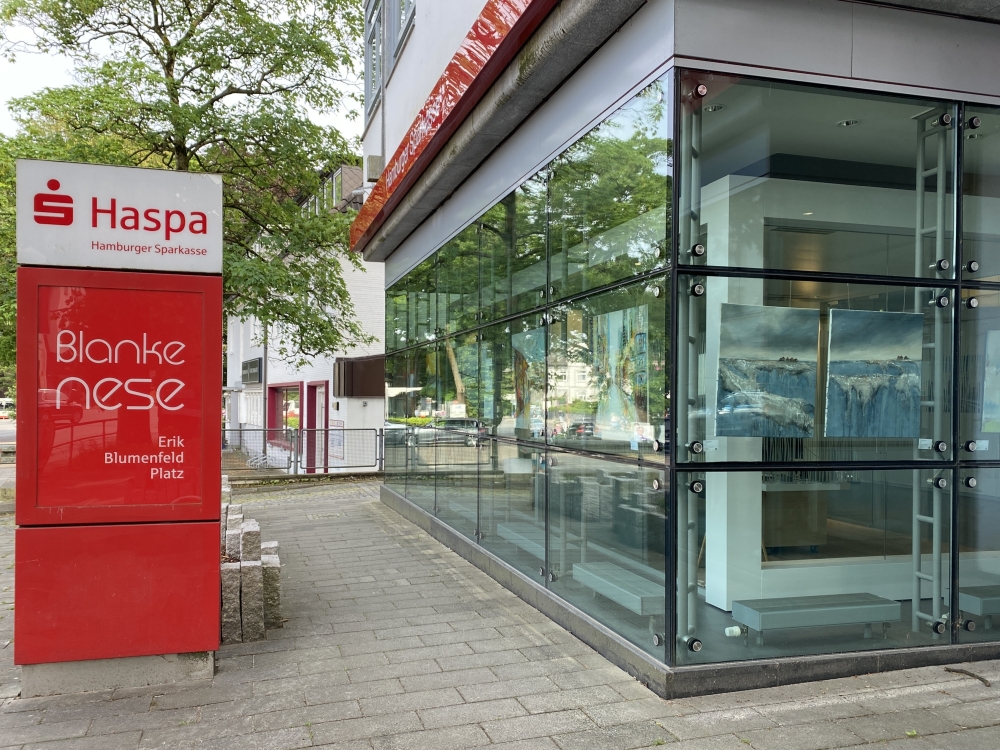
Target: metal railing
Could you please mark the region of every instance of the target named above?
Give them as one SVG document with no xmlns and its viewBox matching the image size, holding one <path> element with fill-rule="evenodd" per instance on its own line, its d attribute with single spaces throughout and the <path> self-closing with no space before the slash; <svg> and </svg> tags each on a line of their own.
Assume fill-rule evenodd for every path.
<svg viewBox="0 0 1000 750">
<path fill-rule="evenodd" d="M 383 462 L 383 431 L 379 429 L 283 429 L 238 428 L 222 430 L 222 471 L 226 474 L 279 472 L 293 474 L 336 473 L 361 470 L 381 471 Z"/>
</svg>

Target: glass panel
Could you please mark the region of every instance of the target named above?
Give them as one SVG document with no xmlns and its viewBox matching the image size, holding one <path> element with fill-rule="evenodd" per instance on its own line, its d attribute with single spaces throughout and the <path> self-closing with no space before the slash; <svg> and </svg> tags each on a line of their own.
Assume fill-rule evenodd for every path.
<svg viewBox="0 0 1000 750">
<path fill-rule="evenodd" d="M 479 391 L 478 386 L 479 346 L 476 333 L 444 338 L 438 348 L 438 368 L 440 387 L 440 407 L 430 427 L 434 429 L 436 438 L 437 512 L 440 518 L 463 534 L 472 537 L 477 529 L 477 500 L 478 466 L 482 452 L 479 447 L 482 428 L 479 419 Z"/>
<path fill-rule="evenodd" d="M 677 457 L 679 461 L 815 461 L 947 459 L 951 456 L 952 293 L 924 288 L 814 281 L 713 277 L 681 277 L 678 313 L 682 341 L 686 331 L 691 343 L 678 351 L 678 394 Z"/>
<path fill-rule="evenodd" d="M 464 330 L 476 325 L 479 306 L 479 229 L 477 225 L 472 225 L 442 247 L 437 254 L 438 275 L 436 289 L 438 301 L 438 324 L 448 332 Z"/>
<path fill-rule="evenodd" d="M 962 347 L 960 383 L 960 455 L 963 460 L 1000 460 L 1000 291 L 983 289 L 962 291 L 961 326 Z"/>
<path fill-rule="evenodd" d="M 407 336 L 409 344 L 417 344 L 435 337 L 437 328 L 436 277 L 435 257 L 431 256 L 420 264 L 405 277 L 405 287 L 407 291 L 407 298 L 406 310 L 408 315 Z"/>
<path fill-rule="evenodd" d="M 511 193 L 485 213 L 477 223 L 480 229 L 480 247 L 481 313 L 485 321 L 503 318 L 514 311 L 514 306 L 510 291 L 513 285 L 510 244 L 514 231 L 516 211 L 515 207 L 516 199 L 515 194 Z"/>
<path fill-rule="evenodd" d="M 483 534 L 482 545 L 516 569 L 539 580 L 540 571 L 545 564 L 545 452 L 534 447 L 494 440 L 485 440 L 483 447 L 486 455 L 480 468 L 480 523 Z"/>
<path fill-rule="evenodd" d="M 671 74 L 650 85 L 617 112 L 581 138 L 550 164 L 550 276 L 555 298 L 569 296 L 653 269 L 666 263 L 668 244 L 669 169 L 672 149 Z"/>
<path fill-rule="evenodd" d="M 1000 109 L 977 106 L 969 106 L 967 112 L 963 161 L 963 257 L 965 278 L 1000 282 Z"/>
<path fill-rule="evenodd" d="M 412 410 L 407 421 L 409 426 L 407 439 L 410 445 L 407 480 L 407 498 L 429 512 L 434 512 L 435 485 L 435 460 L 436 432 L 430 425 L 439 410 L 440 398 L 440 385 L 438 377 L 437 345 L 432 344 L 412 351 L 411 376 L 413 392 Z"/>
<path fill-rule="evenodd" d="M 488 446 L 481 443 L 470 431 L 464 431 L 454 424 L 451 428 L 436 431 L 436 513 L 441 520 L 464 535 L 473 538 L 478 527 L 478 472 L 480 463 L 489 459 Z"/>
<path fill-rule="evenodd" d="M 546 237 L 546 173 L 542 172 L 527 181 L 485 213 L 478 223 L 482 228 L 482 304 L 484 319 L 489 320 L 532 309 L 545 303 L 546 273 L 545 257 Z"/>
<path fill-rule="evenodd" d="M 279 417 L 281 428 L 288 430 L 298 430 L 300 426 L 300 395 L 298 386 L 291 388 L 283 388 L 279 389 L 281 399 L 278 405 L 280 412 Z"/>
<path fill-rule="evenodd" d="M 665 600 L 666 486 L 664 471 L 566 453 L 549 452 L 546 475 L 549 507 L 548 558 L 549 588 L 658 659 L 666 660 L 662 637 L 654 645 L 654 634 L 664 634 Z"/>
<path fill-rule="evenodd" d="M 954 106 L 949 103 L 846 91 L 688 71 L 681 75 L 680 211 L 680 262 L 693 264 L 940 278 L 953 277 L 954 193 L 950 179 L 938 179 L 954 169 Z"/>
<path fill-rule="evenodd" d="M 678 664 L 690 664 L 942 644 L 949 642 L 945 618 L 948 612 L 951 470 L 931 470 L 786 472 L 776 471 L 682 473 L 678 475 Z"/>
<path fill-rule="evenodd" d="M 513 439 L 545 441 L 545 324 L 542 315 L 534 314 L 484 329 L 480 351 L 481 413 L 485 429 L 489 435 Z"/>
<path fill-rule="evenodd" d="M 398 282 L 386 292 L 386 308 L 385 343 L 387 352 L 407 347 L 407 306 L 406 279 Z"/>
<path fill-rule="evenodd" d="M 667 277 L 659 278 L 616 289 L 560 306 L 553 310 L 549 327 L 548 354 L 548 410 L 547 431 L 551 443 L 569 448 L 642 457 L 662 463 L 667 430 L 665 426 Z"/>
<path fill-rule="evenodd" d="M 389 487 L 405 497 L 407 461 L 409 451 L 406 424 L 408 400 L 408 357 L 406 353 L 386 356 L 385 367 L 387 420 L 384 427 L 384 482 Z"/>
<path fill-rule="evenodd" d="M 959 521 L 959 642 L 994 641 L 1000 639 L 1000 468 L 966 468 L 961 471 L 961 482 L 957 490 Z"/>
</svg>

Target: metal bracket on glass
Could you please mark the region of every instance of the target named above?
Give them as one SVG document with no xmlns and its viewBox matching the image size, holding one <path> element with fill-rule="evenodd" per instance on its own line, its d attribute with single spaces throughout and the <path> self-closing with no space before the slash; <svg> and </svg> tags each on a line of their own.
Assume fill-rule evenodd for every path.
<svg viewBox="0 0 1000 750">
<path fill-rule="evenodd" d="M 966 487 L 971 488 L 975 488 L 977 485 L 977 481 L 975 477 L 969 477 L 965 478 L 964 483 Z"/>
<path fill-rule="evenodd" d="M 695 494 L 701 494 L 704 490 L 704 483 L 700 480 L 694 480 L 689 485 L 689 490 Z"/>
<path fill-rule="evenodd" d="M 690 651 L 696 653 L 701 651 L 703 646 L 702 642 L 696 637 L 692 635 L 688 635 L 681 638 L 681 642 L 685 644 Z"/>
<path fill-rule="evenodd" d="M 699 441 L 695 441 L 689 444 L 688 449 L 692 454 L 698 455 L 704 452 L 704 444 Z"/>
<path fill-rule="evenodd" d="M 942 259 L 931 265 L 930 267 L 938 270 L 939 271 L 946 271 L 950 269 L 950 261 L 947 259 Z"/>
<path fill-rule="evenodd" d="M 696 243 L 691 247 L 690 251 L 691 255 L 698 257 L 703 257 L 706 253 L 706 248 L 704 244 L 700 243 Z"/>
<path fill-rule="evenodd" d="M 966 126 L 971 129 L 977 129 L 981 126 L 982 122 L 980 116 L 974 116 L 967 121 Z"/>
<path fill-rule="evenodd" d="M 973 273 L 978 272 L 980 268 L 979 261 L 971 260 L 966 263 L 966 271 Z"/>
<path fill-rule="evenodd" d="M 966 306 L 971 309 L 976 309 L 979 305 L 978 299 L 975 297 L 971 297 L 966 300 Z"/>
<path fill-rule="evenodd" d="M 948 444 L 944 441 L 938 441 L 934 444 L 934 448 L 937 452 L 942 453 L 946 452 L 948 449 Z"/>
<path fill-rule="evenodd" d="M 977 449 L 977 442 L 974 440 L 965 441 L 964 448 L 967 452 L 975 452 Z"/>
<path fill-rule="evenodd" d="M 706 291 L 706 287 L 701 283 L 697 283 L 692 286 L 690 290 L 690 294 L 695 297 L 700 297 L 704 295 Z"/>
</svg>

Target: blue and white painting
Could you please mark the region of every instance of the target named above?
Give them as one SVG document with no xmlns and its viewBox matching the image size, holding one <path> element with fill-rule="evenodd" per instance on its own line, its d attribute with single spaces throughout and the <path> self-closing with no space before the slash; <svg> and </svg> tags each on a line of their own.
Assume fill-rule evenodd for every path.
<svg viewBox="0 0 1000 750">
<path fill-rule="evenodd" d="M 918 438 L 920 433 L 921 368 L 924 315 L 916 313 L 900 313 L 833 309 L 830 314 L 829 357 L 825 427 L 826 437 L 873 437 Z"/>
<path fill-rule="evenodd" d="M 985 369 L 983 384 L 982 433 L 1000 433 L 1000 330 L 987 331 L 986 340 Z"/>
<path fill-rule="evenodd" d="M 721 317 L 716 430 L 717 436 L 752 437 L 812 437 L 815 425 L 819 310 L 809 309 L 740 305 L 724 303 L 721 307 Z"/>
</svg>

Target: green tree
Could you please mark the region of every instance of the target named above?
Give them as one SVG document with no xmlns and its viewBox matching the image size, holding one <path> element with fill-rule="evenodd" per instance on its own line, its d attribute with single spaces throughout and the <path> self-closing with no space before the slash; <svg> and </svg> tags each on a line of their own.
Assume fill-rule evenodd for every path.
<svg viewBox="0 0 1000 750">
<path fill-rule="evenodd" d="M 276 354 L 294 362 L 371 340 L 358 322 L 343 277 L 343 265 L 360 263 L 348 249 L 349 214 L 302 211 L 302 202 L 318 190 L 323 175 L 342 163 L 358 163 L 350 145 L 337 130 L 312 123 L 310 113 L 342 110 L 353 105 L 352 82 L 362 26 L 361 0 L 114 0 L 0 0 L 0 29 L 23 25 L 36 31 L 35 51 L 61 53 L 75 60 L 78 84 L 44 91 L 16 102 L 13 110 L 23 128 L 17 137 L 0 142 L 0 211 L 9 211 L 12 202 L 5 165 L 18 155 L 222 174 L 224 181 L 224 280 L 226 313 L 245 319 L 254 315 L 276 334 L 269 342 Z M 10 236 L 1 235 L 0 261 L 9 265 Z M 22 48 L 8 42 L 1 47 L 10 56 Z M 0 306 L 7 302 L 5 282 L 0 281 Z"/>
</svg>

